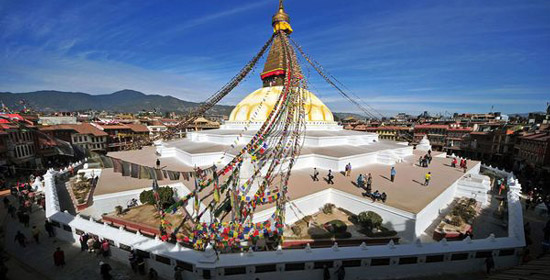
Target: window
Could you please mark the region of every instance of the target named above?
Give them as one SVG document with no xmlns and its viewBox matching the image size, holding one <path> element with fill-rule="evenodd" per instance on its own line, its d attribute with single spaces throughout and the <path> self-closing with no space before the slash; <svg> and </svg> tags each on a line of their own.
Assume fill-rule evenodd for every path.
<svg viewBox="0 0 550 280">
<path fill-rule="evenodd" d="M 478 251 L 480 252 L 476 252 L 475 258 L 486 258 L 490 256 L 491 256 L 492 252 L 493 251 Z"/>
<path fill-rule="evenodd" d="M 404 257 L 399 259 L 399 264 L 401 265 L 412 264 L 416 264 L 418 259 L 417 257 Z"/>
<path fill-rule="evenodd" d="M 371 262 L 371 266 L 382 266 L 389 265 L 390 263 L 390 259 L 388 258 L 379 258 L 377 259 L 372 259 Z"/>
<path fill-rule="evenodd" d="M 314 262 L 314 269 L 323 269 L 325 265 L 329 268 L 332 268 L 334 265 L 333 261 L 325 261 L 323 262 Z"/>
<path fill-rule="evenodd" d="M 288 263 L 286 264 L 285 265 L 285 271 L 289 271 L 304 270 L 305 268 L 305 263 Z"/>
<path fill-rule="evenodd" d="M 501 249 L 499 252 L 499 256 L 509 256 L 514 255 L 515 251 L 515 249 Z"/>
<path fill-rule="evenodd" d="M 443 262 L 444 260 L 444 255 L 429 255 L 431 256 L 426 256 L 426 263 Z"/>
<path fill-rule="evenodd" d="M 125 251 L 131 252 L 132 250 L 130 246 L 120 243 L 119 246 L 119 248 Z"/>
<path fill-rule="evenodd" d="M 246 267 L 242 266 L 240 267 L 232 267 L 224 268 L 224 275 L 231 275 L 246 274 Z"/>
<path fill-rule="evenodd" d="M 161 263 L 163 263 L 169 265 L 171 264 L 171 259 L 163 256 L 157 255 L 155 256 L 155 260 Z"/>
<path fill-rule="evenodd" d="M 191 271 L 192 273 L 193 269 L 193 265 L 189 263 L 177 260 L 176 262 L 176 266 L 180 267 L 181 268 L 186 271 Z"/>
<path fill-rule="evenodd" d="M 346 260 L 342 261 L 342 265 L 345 267 L 357 267 L 361 266 L 361 260 L 359 259 L 355 259 L 353 260 Z"/>
<path fill-rule="evenodd" d="M 453 254 L 451 257 L 451 261 L 466 260 L 468 259 L 468 253 L 456 253 L 458 254 Z"/>
<path fill-rule="evenodd" d="M 255 267 L 255 273 L 259 273 L 274 272 L 276 271 L 276 265 L 274 264 L 270 264 L 268 265 L 259 265 Z"/>
</svg>

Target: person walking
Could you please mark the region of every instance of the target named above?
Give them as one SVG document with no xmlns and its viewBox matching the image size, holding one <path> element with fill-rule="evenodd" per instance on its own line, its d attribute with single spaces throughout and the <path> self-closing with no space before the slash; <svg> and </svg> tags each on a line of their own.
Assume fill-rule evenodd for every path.
<svg viewBox="0 0 550 280">
<path fill-rule="evenodd" d="M 395 177 L 396 173 L 396 171 L 394 167 L 392 167 L 390 172 L 391 182 L 394 182 Z"/>
<path fill-rule="evenodd" d="M 456 168 L 457 161 L 456 157 L 454 158 L 453 159 L 451 163 L 451 167 Z"/>
<path fill-rule="evenodd" d="M 32 235 L 36 243 L 38 244 L 40 243 L 39 240 L 40 230 L 37 226 L 33 226 L 31 231 L 32 233 Z"/>
<path fill-rule="evenodd" d="M 26 240 L 27 240 L 25 235 L 19 231 L 18 230 L 15 236 L 15 242 L 18 242 L 21 247 L 25 248 L 26 246 Z"/>
<path fill-rule="evenodd" d="M 351 176 L 351 172 L 352 166 L 351 168 L 351 163 L 348 163 L 345 168 L 345 176 L 349 177 Z"/>
<path fill-rule="evenodd" d="M 79 240 L 81 247 L 81 252 L 84 251 L 88 250 L 87 242 L 88 240 L 88 235 L 86 233 L 82 233 L 79 238 Z"/>
<path fill-rule="evenodd" d="M 45 229 L 48 234 L 49 237 L 55 237 L 55 233 L 54 228 L 52 223 L 47 220 L 46 220 L 44 225 Z"/>
<path fill-rule="evenodd" d="M 486 270 L 487 270 L 487 274 L 490 274 L 492 269 L 494 269 L 495 265 L 494 260 L 492 256 L 493 255 L 489 255 L 485 260 Z"/>
<path fill-rule="evenodd" d="M 371 188 L 372 190 L 372 176 L 370 172 L 367 177 L 366 186 L 367 184 L 367 192 L 371 193 L 370 192 Z"/>
<path fill-rule="evenodd" d="M 176 266 L 175 268 L 174 266 L 174 280 L 183 280 L 183 276 L 182 272 L 180 268 Z"/>
<path fill-rule="evenodd" d="M 313 181 L 319 181 L 318 177 L 319 173 L 317 169 L 315 168 L 314 167 L 313 174 L 313 178 L 312 176 Z"/>
<path fill-rule="evenodd" d="M 157 158 L 156 163 L 156 168 L 159 169 L 160 169 L 160 159 Z"/>
<path fill-rule="evenodd" d="M 28 213 L 24 212 L 22 214 L 23 223 L 25 227 L 29 227 L 30 225 L 30 215 Z"/>
<path fill-rule="evenodd" d="M 464 160 L 464 163 L 463 168 L 465 174 L 467 170 L 467 162 L 468 161 Z"/>
<path fill-rule="evenodd" d="M 425 176 L 425 180 L 424 185 L 427 186 L 428 186 L 431 179 L 431 172 L 428 172 Z"/>
<path fill-rule="evenodd" d="M 330 280 L 331 276 L 330 277 L 330 272 L 327 265 L 324 265 L 323 268 L 323 280 Z"/>
<path fill-rule="evenodd" d="M 110 245 L 108 241 L 109 240 L 104 239 L 101 245 L 101 250 L 103 257 L 107 257 L 110 256 Z"/>
<path fill-rule="evenodd" d="M 327 175 L 327 183 L 330 184 L 334 184 L 333 180 L 334 176 L 333 176 L 331 171 L 329 168 L 329 171 Z"/>
<path fill-rule="evenodd" d="M 343 266 L 344 265 L 340 265 L 340 266 L 335 273 L 337 277 L 338 280 L 344 280 L 345 278 L 345 270 Z"/>
<path fill-rule="evenodd" d="M 54 261 L 55 266 L 59 266 L 63 267 L 65 264 L 64 251 L 59 247 L 57 247 L 57 248 L 53 255 Z"/>
</svg>

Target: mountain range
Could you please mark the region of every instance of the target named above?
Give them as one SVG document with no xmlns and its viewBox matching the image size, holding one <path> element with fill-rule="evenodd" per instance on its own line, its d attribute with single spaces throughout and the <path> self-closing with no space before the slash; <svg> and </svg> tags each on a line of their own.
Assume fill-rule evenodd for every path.
<svg viewBox="0 0 550 280">
<path fill-rule="evenodd" d="M 201 103 L 192 102 L 181 100 L 175 97 L 152 94 L 145 94 L 141 92 L 133 90 L 126 89 L 109 94 L 95 95 L 79 92 L 67 92 L 51 90 L 46 90 L 31 92 L 20 93 L 0 92 L 0 101 L 10 108 L 18 110 L 22 108 L 24 103 L 30 109 L 43 112 L 65 112 L 95 110 L 99 111 L 104 110 L 114 112 L 130 112 L 135 113 L 143 110 L 148 111 L 156 110 L 162 112 L 189 112 L 190 108 L 195 108 L 201 105 Z M 216 105 L 208 111 L 207 115 L 229 115 L 234 106 Z"/>
<path fill-rule="evenodd" d="M 141 92 L 129 89 L 126 89 L 109 94 L 95 95 L 79 92 L 69 92 L 50 90 L 46 90 L 22 93 L 0 92 L 0 101 L 10 108 L 17 110 L 21 110 L 24 104 L 30 109 L 42 112 L 69 112 L 93 110 L 100 111 L 104 110 L 114 112 L 129 112 L 136 113 L 143 110 L 148 111 L 173 112 L 186 113 L 191 109 L 200 106 L 201 103 L 192 102 L 181 100 L 175 97 L 152 94 L 145 94 Z M 234 106 L 222 105 L 216 105 L 205 114 L 208 115 L 229 115 Z M 343 113 L 333 112 L 334 116 L 336 120 L 351 116 L 360 119 L 365 117 L 361 115 L 352 113 Z"/>
</svg>

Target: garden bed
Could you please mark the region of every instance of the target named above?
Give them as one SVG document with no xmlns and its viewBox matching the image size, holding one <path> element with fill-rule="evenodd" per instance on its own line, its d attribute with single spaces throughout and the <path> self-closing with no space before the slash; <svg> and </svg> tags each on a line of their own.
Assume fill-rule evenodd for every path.
<svg viewBox="0 0 550 280">
<path fill-rule="evenodd" d="M 335 241 L 340 245 L 358 245 L 364 242 L 367 244 L 386 244 L 390 239 L 397 243 L 399 239 L 396 232 L 381 225 L 381 217 L 380 223 L 372 228 L 368 228 L 358 220 L 359 216 L 341 208 L 337 208 L 329 204 L 324 206 L 321 210 L 313 215 L 304 217 L 304 218 L 285 228 L 285 242 L 282 247 L 290 248 L 303 247 L 309 243 L 311 247 L 324 247 L 331 246 Z"/>
<path fill-rule="evenodd" d="M 479 215 L 481 208 L 481 203 L 472 198 L 460 198 L 449 213 L 447 214 L 436 228 L 433 235 L 434 240 L 438 241 L 444 238 L 451 240 L 460 240 L 471 234 L 473 229 L 472 227 L 473 221 L 477 215 Z"/>
</svg>

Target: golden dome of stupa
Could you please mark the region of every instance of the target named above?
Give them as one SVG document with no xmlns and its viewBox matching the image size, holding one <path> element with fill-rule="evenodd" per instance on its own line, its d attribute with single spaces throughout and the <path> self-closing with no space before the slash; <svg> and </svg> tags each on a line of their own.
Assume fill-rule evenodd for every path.
<svg viewBox="0 0 550 280">
<path fill-rule="evenodd" d="M 232 111 L 229 118 L 229 122 L 244 122 L 248 121 L 255 122 L 264 122 L 273 108 L 283 88 L 282 86 L 275 86 L 271 87 L 263 87 L 253 92 L 244 98 Z M 321 100 L 308 90 L 301 89 L 306 99 L 305 103 L 306 121 L 309 122 L 334 122 L 333 114 L 330 110 Z"/>
</svg>

